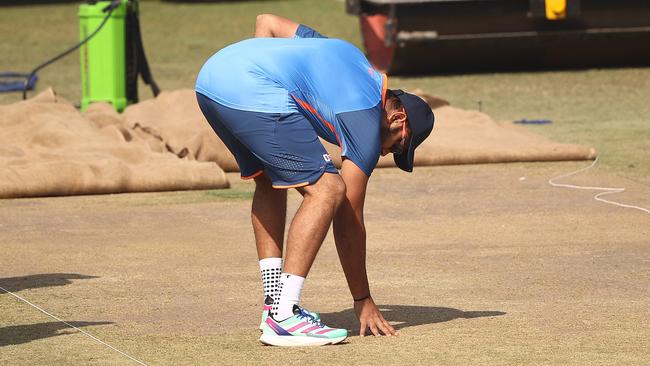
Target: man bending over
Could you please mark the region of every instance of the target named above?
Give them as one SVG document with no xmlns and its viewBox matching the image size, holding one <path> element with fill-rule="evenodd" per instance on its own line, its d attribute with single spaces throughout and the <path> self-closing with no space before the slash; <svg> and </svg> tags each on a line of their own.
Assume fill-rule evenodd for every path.
<svg viewBox="0 0 650 366">
<path fill-rule="evenodd" d="M 373 68 L 360 50 L 344 40 L 328 39 L 309 27 L 272 15 L 259 15 L 257 19 L 255 38 L 242 41 L 224 48 L 208 59 L 199 73 L 195 87 L 200 108 L 211 126 L 235 157 L 243 179 L 254 179 L 256 184 L 252 207 L 252 222 L 266 299 L 261 324 L 261 343 L 280 346 L 337 344 L 347 337 L 347 330 L 328 327 L 321 322 L 318 315 L 299 306 L 301 289 L 332 221 L 336 246 L 352 297 L 362 337 L 368 328 L 375 335 L 395 335 L 395 330 L 383 317 L 371 295 L 366 270 L 366 238 L 363 211 L 367 182 L 380 157 L 392 152 L 397 167 L 409 172 L 413 169 L 414 150 L 432 131 L 434 118 L 431 109 L 420 97 L 397 90 L 389 90 L 387 77 Z M 284 267 L 282 261 L 288 188 L 295 188 L 304 198 L 289 227 Z M 335 168 L 318 137 L 341 147 L 342 165 L 340 172 Z"/>
</svg>

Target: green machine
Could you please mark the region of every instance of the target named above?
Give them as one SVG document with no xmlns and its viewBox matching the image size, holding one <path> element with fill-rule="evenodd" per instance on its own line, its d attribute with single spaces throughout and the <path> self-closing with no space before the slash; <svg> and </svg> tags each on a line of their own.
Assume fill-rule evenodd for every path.
<svg viewBox="0 0 650 366">
<path fill-rule="evenodd" d="M 139 75 L 142 75 L 144 82 L 151 86 L 154 96 L 158 95 L 159 89 L 152 77 L 145 54 L 140 33 L 138 5 L 137 0 L 115 0 L 111 1 L 89 1 L 79 7 L 80 38 L 85 41 L 80 49 L 80 56 L 82 91 L 81 109 L 85 110 L 91 103 L 100 101 L 111 103 L 117 111 L 122 112 L 127 105 L 138 101 L 137 81 Z"/>
</svg>

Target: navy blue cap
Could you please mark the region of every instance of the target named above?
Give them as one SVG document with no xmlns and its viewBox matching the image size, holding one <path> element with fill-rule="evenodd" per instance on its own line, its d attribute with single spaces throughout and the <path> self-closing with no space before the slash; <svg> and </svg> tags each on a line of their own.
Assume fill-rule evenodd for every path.
<svg viewBox="0 0 650 366">
<path fill-rule="evenodd" d="M 399 90 L 391 90 L 394 95 L 399 99 L 406 111 L 408 128 L 410 128 L 411 134 L 407 142 L 408 147 L 401 155 L 393 154 L 395 163 L 400 169 L 409 172 L 413 172 L 414 154 L 415 149 L 430 135 L 434 125 L 434 115 L 429 105 L 421 98 L 413 94 L 407 93 Z"/>
</svg>

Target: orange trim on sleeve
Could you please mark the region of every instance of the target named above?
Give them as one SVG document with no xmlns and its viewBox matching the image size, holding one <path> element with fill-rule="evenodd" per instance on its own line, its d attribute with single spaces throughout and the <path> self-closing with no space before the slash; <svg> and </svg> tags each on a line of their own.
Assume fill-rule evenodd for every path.
<svg viewBox="0 0 650 366">
<path fill-rule="evenodd" d="M 241 176 L 241 179 L 244 180 L 249 180 L 254 178 L 262 174 L 263 174 L 263 170 L 260 170 L 255 173 L 249 176 Z"/>
<path fill-rule="evenodd" d="M 339 146 L 341 146 L 341 142 L 339 137 L 333 125 L 322 117 L 316 110 L 316 109 L 306 102 L 299 99 L 292 94 L 291 96 L 305 109 L 316 116 L 320 121 L 324 123 L 327 127 L 329 129 L 333 132 L 339 144 Z"/>
<path fill-rule="evenodd" d="M 305 186 L 309 185 L 309 182 L 304 182 L 299 184 L 284 186 L 272 185 L 273 188 L 285 189 L 302 187 Z"/>
<path fill-rule="evenodd" d="M 386 95 L 388 87 L 388 79 L 387 75 L 382 73 L 382 80 L 383 78 L 382 87 L 382 92 L 381 97 L 382 103 L 382 107 L 385 107 L 386 99 Z"/>
</svg>

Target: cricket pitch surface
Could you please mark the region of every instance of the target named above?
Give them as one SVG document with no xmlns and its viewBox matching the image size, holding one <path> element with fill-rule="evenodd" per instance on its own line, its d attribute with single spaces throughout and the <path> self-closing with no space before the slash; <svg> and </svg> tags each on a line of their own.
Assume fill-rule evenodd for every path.
<svg viewBox="0 0 650 366">
<path fill-rule="evenodd" d="M 588 162 L 485 165 L 418 168 L 410 175 L 395 169 L 377 169 L 370 182 L 365 213 L 368 240 L 368 271 L 374 298 L 388 319 L 401 333 L 395 337 L 359 337 L 351 300 L 330 232 L 306 281 L 301 304 L 320 313 L 328 326 L 349 328 L 351 335 L 342 345 L 315 348 L 283 349 L 265 346 L 258 343 L 262 300 L 262 288 L 249 216 L 252 185 L 229 175 L 234 188 L 224 195 L 216 191 L 178 192 L 0 200 L 0 286 L 148 365 L 243 364 L 512 364 L 572 364 L 577 365 L 646 364 L 650 358 L 650 214 L 593 201 L 595 192 L 553 188 L 547 179 L 586 166 Z M 130 365 L 136 362 L 0 290 L 0 364 L 14 365 L 57 364 Z M 605 198 L 650 208 L 650 187 L 613 174 L 600 173 L 596 170 L 560 181 L 566 183 L 628 188 L 626 192 Z M 299 194 L 289 194 L 289 216 L 298 208 Z"/>
</svg>

